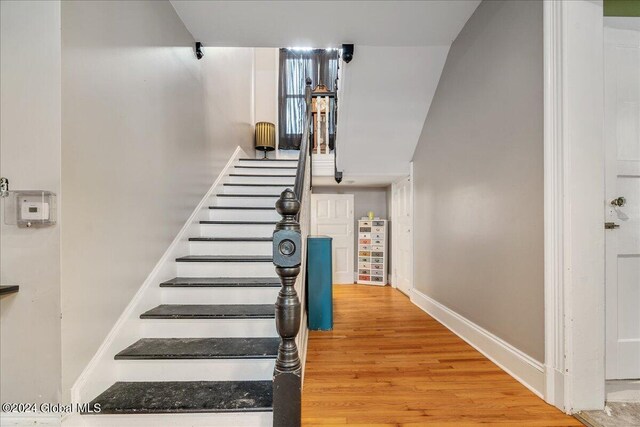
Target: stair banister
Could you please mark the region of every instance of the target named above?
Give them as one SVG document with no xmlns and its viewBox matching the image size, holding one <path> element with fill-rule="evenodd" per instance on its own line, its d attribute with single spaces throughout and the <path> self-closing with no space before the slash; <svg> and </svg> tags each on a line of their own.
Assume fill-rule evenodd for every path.
<svg viewBox="0 0 640 427">
<path fill-rule="evenodd" d="M 276 203 L 276 208 L 282 219 L 276 225 L 273 237 L 273 261 L 282 286 L 275 305 L 276 330 L 281 339 L 275 364 L 273 380 L 273 427 L 295 427 L 301 425 L 302 366 L 296 342 L 301 322 L 301 304 L 295 286 L 298 278 L 305 279 L 300 274 L 305 252 L 304 249 L 300 221 L 304 193 L 310 188 L 307 178 L 307 165 L 310 153 L 309 146 L 311 114 L 311 80 L 306 78 L 305 103 L 306 108 L 294 189 L 285 189 Z"/>
<path fill-rule="evenodd" d="M 305 95 L 305 118 L 303 126 L 303 131 L 300 146 L 300 150 L 297 167 L 296 177 L 295 181 L 294 192 L 299 201 L 302 202 L 303 189 L 304 185 L 306 166 L 309 155 L 309 143 L 312 114 L 311 101 L 311 78 L 306 78 Z"/>
</svg>

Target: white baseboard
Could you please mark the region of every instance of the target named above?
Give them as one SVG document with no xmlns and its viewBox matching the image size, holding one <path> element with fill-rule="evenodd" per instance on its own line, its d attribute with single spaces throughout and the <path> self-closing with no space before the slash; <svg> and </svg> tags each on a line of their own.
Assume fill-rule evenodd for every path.
<svg viewBox="0 0 640 427">
<path fill-rule="evenodd" d="M 62 419 L 60 415 L 43 413 L 12 413 L 2 412 L 0 415 L 0 427 L 15 427 L 30 426 L 32 427 L 45 426 L 49 427 L 54 426 L 61 426 Z"/>
<path fill-rule="evenodd" d="M 76 403 L 88 402 L 114 383 L 117 375 L 113 357 L 116 353 L 132 343 L 135 339 L 139 338 L 140 323 L 139 314 L 160 304 L 160 292 L 159 283 L 176 276 L 175 258 L 188 252 L 188 237 L 197 234 L 200 220 L 207 219 L 209 214 L 207 204 L 216 191 L 224 182 L 237 160 L 247 154 L 238 146 L 227 163 L 177 235 L 116 322 L 104 341 L 74 384 L 71 389 L 71 402 Z"/>
<path fill-rule="evenodd" d="M 535 360 L 493 334 L 417 290 L 413 289 L 411 295 L 411 301 L 417 306 L 441 323 L 477 350 L 526 387 L 542 399 L 544 393 L 545 379 L 543 364 Z"/>
</svg>

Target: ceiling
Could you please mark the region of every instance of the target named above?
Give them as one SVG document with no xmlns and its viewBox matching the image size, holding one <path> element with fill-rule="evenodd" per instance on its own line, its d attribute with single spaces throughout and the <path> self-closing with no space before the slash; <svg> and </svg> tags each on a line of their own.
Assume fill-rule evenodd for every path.
<svg viewBox="0 0 640 427">
<path fill-rule="evenodd" d="M 196 40 L 203 42 L 205 46 L 243 47 L 338 47 L 343 43 L 352 43 L 371 46 L 419 46 L 450 45 L 478 5 L 480 0 L 435 1 L 225 1 L 171 0 L 175 10 Z"/>
<path fill-rule="evenodd" d="M 196 40 L 203 42 L 205 46 L 276 47 L 336 47 L 344 43 L 355 43 L 354 59 L 348 64 L 343 64 L 340 86 L 337 144 L 338 148 L 338 168 L 344 172 L 344 182 L 360 185 L 381 185 L 390 183 L 402 176 L 406 176 L 451 44 L 479 4 L 479 0 L 435 1 L 225 1 L 171 0 L 174 8 Z"/>
</svg>

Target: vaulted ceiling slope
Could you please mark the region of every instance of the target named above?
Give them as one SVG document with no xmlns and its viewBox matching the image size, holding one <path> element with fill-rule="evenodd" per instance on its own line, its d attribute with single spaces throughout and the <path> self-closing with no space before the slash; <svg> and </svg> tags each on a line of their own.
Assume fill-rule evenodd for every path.
<svg viewBox="0 0 640 427">
<path fill-rule="evenodd" d="M 353 61 L 344 66 L 341 85 L 338 139 L 340 168 L 344 169 L 345 177 L 357 176 L 386 175 L 391 178 L 406 174 L 444 64 L 450 46 L 480 2 L 476 0 L 416 1 L 223 1 L 171 0 L 174 8 L 192 35 L 207 46 L 282 47 L 338 47 L 343 43 L 354 43 L 356 47 Z"/>
</svg>

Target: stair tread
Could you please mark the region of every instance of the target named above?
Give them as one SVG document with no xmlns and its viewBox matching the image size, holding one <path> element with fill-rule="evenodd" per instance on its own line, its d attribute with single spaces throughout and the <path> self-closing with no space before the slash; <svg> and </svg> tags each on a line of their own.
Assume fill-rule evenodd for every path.
<svg viewBox="0 0 640 427">
<path fill-rule="evenodd" d="M 254 224 L 261 225 L 277 224 L 277 221 L 253 221 L 221 220 L 202 220 L 199 224 L 239 224 L 250 225 Z"/>
<path fill-rule="evenodd" d="M 142 338 L 117 354 L 114 358 L 118 360 L 177 359 L 253 359 L 276 358 L 280 338 Z"/>
<path fill-rule="evenodd" d="M 190 413 L 272 411 L 272 381 L 178 381 L 176 382 L 117 382 L 93 400 L 89 406 L 97 403 L 101 404 L 101 414 Z"/>
<path fill-rule="evenodd" d="M 256 241 L 260 242 L 273 241 L 272 237 L 195 237 L 193 238 L 189 238 L 189 241 L 210 242 L 220 241 L 221 242 L 235 242 Z"/>
<path fill-rule="evenodd" d="M 236 206 L 232 207 L 220 206 L 209 206 L 209 209 L 213 209 L 232 210 L 276 210 L 275 205 L 272 207 L 250 207 Z"/>
<path fill-rule="evenodd" d="M 281 283 L 278 277 L 257 278 L 249 277 L 230 278 L 224 277 L 195 278 L 189 277 L 177 277 L 160 284 L 160 287 L 280 287 Z"/>
<path fill-rule="evenodd" d="M 253 197 L 272 198 L 279 198 L 281 194 L 245 194 L 239 193 L 241 194 L 217 194 L 217 197 Z"/>
<path fill-rule="evenodd" d="M 267 255 L 261 256 L 257 255 L 253 256 L 225 255 L 189 255 L 177 258 L 176 259 L 177 262 L 272 262 L 272 256 Z"/>
<path fill-rule="evenodd" d="M 144 319 L 203 319 L 236 318 L 246 318 L 267 319 L 275 317 L 275 309 L 274 304 L 234 304 L 216 305 L 210 304 L 206 305 L 196 304 L 162 304 L 142 314 L 140 317 Z"/>
</svg>

